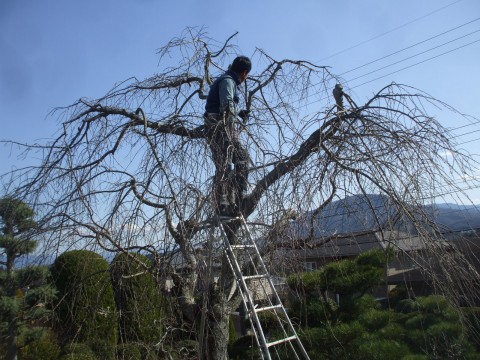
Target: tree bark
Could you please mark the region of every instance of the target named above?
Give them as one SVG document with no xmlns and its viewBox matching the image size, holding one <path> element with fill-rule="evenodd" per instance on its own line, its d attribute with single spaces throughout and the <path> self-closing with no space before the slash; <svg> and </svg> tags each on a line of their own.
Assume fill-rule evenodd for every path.
<svg viewBox="0 0 480 360">
<path fill-rule="evenodd" d="M 6 360 L 17 360 L 17 332 L 18 330 L 17 325 L 15 319 L 9 319 L 8 334 L 9 334 L 7 344 L 7 351 Z"/>
</svg>

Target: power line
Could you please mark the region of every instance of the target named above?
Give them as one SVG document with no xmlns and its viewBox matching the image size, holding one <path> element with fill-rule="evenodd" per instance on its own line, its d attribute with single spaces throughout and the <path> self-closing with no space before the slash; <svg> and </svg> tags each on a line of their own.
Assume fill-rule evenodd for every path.
<svg viewBox="0 0 480 360">
<path fill-rule="evenodd" d="M 455 48 L 444 52 L 410 65 L 389 73 L 354 86 L 349 88 L 354 89 L 375 81 L 386 77 L 405 70 L 421 64 L 448 54 L 474 44 L 480 42 L 480 38 L 471 42 Z M 321 98 L 310 102 L 304 105 L 305 107 L 324 100 L 328 98 L 328 94 L 327 96 Z M 391 64 L 380 69 L 374 70 L 367 74 L 358 77 L 351 80 L 346 80 L 347 83 L 354 80 L 390 66 L 394 64 Z M 457 41 L 468 35 L 466 35 L 448 42 Z M 310 88 L 319 85 L 319 83 L 307 86 Z M 313 96 L 315 96 L 312 94 L 304 98 L 307 99 Z M 431 51 L 433 48 L 423 52 Z M 402 61 L 397 61 L 395 64 Z M 479 29 L 474 32 L 480 31 Z M 301 100 L 297 100 L 298 103 Z M 313 113 L 309 114 L 313 116 Z"/>
<path fill-rule="evenodd" d="M 352 87 L 353 88 L 351 89 L 356 88 L 383 78 L 394 74 L 405 70 L 421 64 L 439 57 L 461 49 L 468 46 L 472 45 L 475 43 L 480 42 L 480 38 L 476 40 L 458 47 L 442 53 L 437 55 L 418 62 L 414 64 L 407 66 L 392 72 L 376 78 Z"/>
<path fill-rule="evenodd" d="M 468 25 L 479 20 L 480 20 L 480 18 L 477 18 L 473 20 L 458 26 L 446 31 L 414 44 L 384 56 L 371 61 L 360 66 L 358 66 L 345 72 L 342 73 L 338 76 L 342 76 L 351 72 L 357 70 L 385 59 L 397 54 L 415 47 L 419 45 L 427 42 L 439 37 L 456 30 Z"/>
<path fill-rule="evenodd" d="M 437 49 L 452 43 L 469 36 L 474 34 L 480 32 L 480 29 L 479 29 L 449 41 L 436 46 L 420 52 L 410 56 L 387 65 L 358 76 L 354 78 L 349 80 L 349 82 L 351 82 L 374 73 L 385 69 L 398 64 L 416 57 L 426 53 Z"/>
<path fill-rule="evenodd" d="M 370 80 L 364 82 L 360 84 L 351 87 L 349 88 L 354 89 L 386 77 L 397 73 L 413 67 L 440 57 L 474 44 L 480 41 L 480 39 L 476 40 L 458 47 L 442 53 L 431 57 L 410 65 L 389 73 Z M 309 106 L 316 103 L 320 102 L 328 98 L 328 95 L 323 97 L 312 101 L 303 105 L 305 107 Z M 312 94 L 305 97 L 305 99 L 311 98 L 314 94 Z M 480 120 L 476 122 L 465 126 L 468 126 L 476 124 L 480 122 Z M 319 85 L 318 82 L 317 84 L 313 84 L 308 87 L 313 87 Z M 305 116 L 314 115 L 314 113 L 311 113 Z M 302 100 L 297 100 L 298 103 Z M 451 129 L 455 131 L 455 128 Z"/>
<path fill-rule="evenodd" d="M 465 141 L 461 143 L 457 144 L 459 145 L 462 145 L 478 141 L 480 140 L 480 138 L 476 138 L 476 139 Z"/>
<path fill-rule="evenodd" d="M 356 48 L 365 44 L 369 42 L 377 39 L 407 26 L 413 23 L 432 15 L 445 9 L 464 0 L 458 0 L 424 15 L 392 29 L 366 40 L 342 50 L 335 53 L 319 60 L 319 62 L 326 60 Z"/>
<path fill-rule="evenodd" d="M 374 63 L 382 59 L 389 57 L 394 54 L 397 54 L 405 50 L 443 35 L 477 21 L 480 20 L 480 18 L 478 18 L 462 24 L 456 27 L 449 30 L 443 32 L 423 41 L 393 53 L 372 61 L 369 63 L 348 71 L 344 73 L 350 72 L 358 68 L 361 68 L 371 63 Z M 350 80 L 346 80 L 349 82 L 389 67 L 406 60 L 427 52 L 428 52 L 452 42 L 458 41 L 463 38 L 479 31 L 479 29 L 466 35 L 461 36 L 455 39 L 442 44 L 438 46 L 422 52 L 418 54 L 385 66 L 381 68 L 374 70 Z M 396 71 L 355 86 L 352 89 L 391 75 L 412 67 L 447 54 L 451 52 L 455 51 L 467 46 L 471 45 L 477 41 L 464 45 L 430 58 L 424 60 L 403 68 Z M 327 97 L 322 98 L 306 104 L 304 105 L 307 106 L 325 100 Z M 318 83 L 316 84 L 312 84 L 307 87 L 307 89 L 319 85 Z M 304 98 L 307 99 L 313 96 L 315 96 L 312 94 Z"/>
</svg>

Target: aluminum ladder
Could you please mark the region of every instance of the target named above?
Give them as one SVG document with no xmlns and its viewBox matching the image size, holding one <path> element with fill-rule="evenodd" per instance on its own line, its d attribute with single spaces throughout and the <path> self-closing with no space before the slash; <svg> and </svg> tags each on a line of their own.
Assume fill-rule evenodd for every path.
<svg viewBox="0 0 480 360">
<path fill-rule="evenodd" d="M 283 305 L 262 257 L 258 247 L 252 236 L 247 223 L 243 216 L 236 217 L 217 217 L 217 223 L 224 241 L 224 251 L 229 264 L 232 270 L 248 316 L 252 330 L 258 346 L 261 350 L 262 359 L 270 360 L 279 358 L 281 351 L 288 351 L 289 359 L 299 359 L 309 360 L 309 356 L 302 344 Z M 277 337 L 271 340 L 267 338 L 261 323 L 260 313 L 270 312 L 276 320 Z M 238 221 L 245 236 L 241 244 L 231 244 L 227 236 L 228 226 Z M 255 299 L 255 282 L 260 290 L 265 295 L 261 305 Z"/>
</svg>

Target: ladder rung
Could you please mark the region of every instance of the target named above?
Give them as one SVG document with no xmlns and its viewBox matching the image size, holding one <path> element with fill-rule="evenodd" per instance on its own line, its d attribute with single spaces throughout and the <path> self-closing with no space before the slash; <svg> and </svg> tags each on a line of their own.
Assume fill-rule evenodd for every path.
<svg viewBox="0 0 480 360">
<path fill-rule="evenodd" d="M 243 277 L 245 281 L 246 280 L 257 279 L 267 278 L 268 275 L 266 274 L 258 274 L 260 275 L 255 275 L 245 276 Z"/>
<path fill-rule="evenodd" d="M 269 343 L 266 344 L 267 347 L 275 346 L 276 345 L 287 342 L 295 340 L 299 339 L 295 336 L 296 335 L 292 336 L 282 339 Z"/>
<path fill-rule="evenodd" d="M 223 224 L 224 223 L 226 223 L 237 220 L 240 220 L 240 217 L 223 216 L 218 216 L 218 220 Z"/>
<path fill-rule="evenodd" d="M 259 312 L 271 310 L 279 308 L 282 308 L 282 305 L 280 304 L 276 304 L 278 305 L 274 305 L 260 308 L 256 308 L 254 309 L 257 313 Z"/>
<path fill-rule="evenodd" d="M 234 249 L 239 249 L 243 250 L 244 249 L 255 248 L 255 246 L 253 245 L 231 245 L 231 248 Z"/>
</svg>

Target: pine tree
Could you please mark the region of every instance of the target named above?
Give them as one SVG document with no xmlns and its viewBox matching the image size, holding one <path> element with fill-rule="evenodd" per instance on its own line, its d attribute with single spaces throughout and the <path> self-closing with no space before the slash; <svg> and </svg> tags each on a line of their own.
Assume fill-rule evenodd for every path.
<svg viewBox="0 0 480 360">
<path fill-rule="evenodd" d="M 19 348 L 40 337 L 44 331 L 43 321 L 48 318 L 49 312 L 46 305 L 54 298 L 54 290 L 48 283 L 48 269 L 39 266 L 16 269 L 14 264 L 19 257 L 31 253 L 35 250 L 38 241 L 31 239 L 31 232 L 38 226 L 33 219 L 34 212 L 29 206 L 20 200 L 12 197 L 7 196 L 0 199 L 0 249 L 2 249 L 0 277 L 0 333 L 4 347 L 6 343 L 6 360 L 16 359 Z"/>
</svg>

